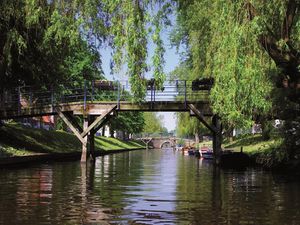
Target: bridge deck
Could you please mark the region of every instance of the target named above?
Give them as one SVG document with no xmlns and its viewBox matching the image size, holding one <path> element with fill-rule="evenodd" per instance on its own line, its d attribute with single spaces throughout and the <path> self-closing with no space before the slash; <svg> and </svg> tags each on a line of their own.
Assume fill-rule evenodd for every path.
<svg viewBox="0 0 300 225">
<path fill-rule="evenodd" d="M 166 81 L 162 88 L 156 88 L 155 83 L 151 82 L 147 85 L 147 89 L 142 103 L 135 103 L 134 97 L 131 93 L 131 88 L 127 81 L 117 81 L 116 83 L 108 81 L 100 81 L 85 82 L 83 86 L 79 86 L 76 88 L 68 88 L 68 84 L 62 88 L 53 88 L 41 90 L 41 88 L 26 86 L 8 90 L 4 90 L 0 94 L 0 119 L 6 119 L 22 117 L 29 117 L 49 115 L 53 115 L 57 114 L 57 107 L 62 112 L 71 112 L 75 115 L 100 115 L 108 108 L 113 105 L 117 105 L 117 111 L 166 111 L 179 112 L 190 111 L 189 103 L 195 105 L 204 115 L 211 116 L 211 112 L 208 100 L 209 90 L 194 90 L 191 81 L 177 81 Z"/>
<path fill-rule="evenodd" d="M 160 102 L 159 101 L 153 102 L 149 102 L 139 103 L 127 102 L 105 101 L 95 101 L 93 102 L 88 102 L 84 103 L 82 102 L 64 103 L 53 105 L 45 105 L 33 107 L 22 107 L 17 110 L 8 108 L 0 110 L 0 119 L 9 119 L 26 117 L 30 117 L 50 115 L 56 115 L 57 113 L 56 107 L 57 108 L 64 112 L 71 112 L 75 115 L 101 115 L 109 107 L 113 105 L 118 105 L 116 111 L 136 111 L 167 112 L 188 112 L 191 110 L 187 106 L 188 104 L 192 104 L 196 105 L 199 110 L 201 110 L 204 116 L 212 116 L 211 110 L 207 101 L 187 102 L 170 102 L 166 101 Z"/>
</svg>

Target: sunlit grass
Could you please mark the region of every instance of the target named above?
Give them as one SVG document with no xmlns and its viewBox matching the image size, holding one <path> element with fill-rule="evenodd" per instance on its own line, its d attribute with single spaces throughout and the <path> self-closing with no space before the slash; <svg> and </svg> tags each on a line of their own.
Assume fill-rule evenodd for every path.
<svg viewBox="0 0 300 225">
<path fill-rule="evenodd" d="M 262 136 L 259 134 L 255 134 L 257 135 L 250 135 L 235 139 L 235 140 L 231 142 L 225 141 L 223 145 L 224 148 L 229 149 L 236 151 L 240 151 L 242 146 L 243 148 L 243 152 L 251 154 L 266 152 L 277 148 L 282 145 L 283 139 L 278 137 L 276 139 L 275 137 L 270 139 L 271 140 L 263 140 Z"/>
<path fill-rule="evenodd" d="M 103 150 L 107 151 L 112 150 L 126 149 L 139 148 L 144 148 L 145 146 L 141 143 L 133 141 L 122 141 L 118 139 L 112 138 L 100 137 L 96 137 L 95 140 L 95 149 L 98 150 Z"/>
<path fill-rule="evenodd" d="M 211 140 L 209 141 L 204 141 L 199 143 L 199 146 L 200 148 L 205 146 L 212 147 L 212 141 Z"/>
<path fill-rule="evenodd" d="M 48 131 L 40 129 L 36 129 L 20 125 L 20 124 L 13 123 L 11 124 L 6 124 L 0 128 L 0 157 L 10 156 L 14 156 L 29 155 L 43 153 L 58 153 L 81 152 L 81 142 L 72 134 L 62 131 Z M 144 145 L 141 143 L 133 141 L 123 141 L 113 138 L 95 137 L 95 151 L 108 151 L 115 150 L 144 148 Z"/>
</svg>

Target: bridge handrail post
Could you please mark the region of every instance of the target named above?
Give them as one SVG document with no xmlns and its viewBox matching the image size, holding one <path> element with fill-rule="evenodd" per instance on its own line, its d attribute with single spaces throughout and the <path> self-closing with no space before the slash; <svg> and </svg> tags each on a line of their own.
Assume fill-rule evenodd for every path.
<svg viewBox="0 0 300 225">
<path fill-rule="evenodd" d="M 154 97 L 153 95 L 154 101 L 155 103 L 155 92 L 156 94 L 155 90 L 156 88 L 155 87 L 155 83 L 154 81 L 153 87 Z"/>
<path fill-rule="evenodd" d="M 151 103 L 152 101 L 152 97 L 153 99 L 152 94 L 153 89 L 151 85 L 150 93 L 151 99 Z"/>
<path fill-rule="evenodd" d="M 151 110 L 153 107 L 153 85 L 151 85 Z"/>
<path fill-rule="evenodd" d="M 186 84 L 186 80 L 184 80 L 184 102 L 185 110 L 187 107 L 187 95 Z"/>
<path fill-rule="evenodd" d="M 91 86 L 92 85 L 91 96 L 91 100 L 93 103 L 94 97 L 94 85 L 95 83 L 93 79 Z"/>
<path fill-rule="evenodd" d="M 84 112 L 86 110 L 86 106 L 87 94 L 87 82 L 85 79 L 84 84 L 84 100 L 83 98 L 84 102 Z"/>
</svg>

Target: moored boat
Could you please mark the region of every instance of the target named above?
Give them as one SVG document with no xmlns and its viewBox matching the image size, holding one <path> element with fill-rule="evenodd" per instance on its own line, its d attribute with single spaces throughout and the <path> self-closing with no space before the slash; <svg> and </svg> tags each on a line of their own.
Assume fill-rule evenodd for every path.
<svg viewBox="0 0 300 225">
<path fill-rule="evenodd" d="M 189 156 L 194 155 L 195 155 L 195 153 L 194 149 L 189 149 L 188 151 L 188 155 L 191 155 Z"/>
<path fill-rule="evenodd" d="M 201 157 L 200 152 L 199 150 L 195 150 L 195 156 L 197 157 Z"/>
<path fill-rule="evenodd" d="M 213 159 L 213 150 L 211 149 L 207 146 L 203 146 L 202 148 L 201 146 L 200 152 L 200 156 L 204 159 Z"/>
</svg>

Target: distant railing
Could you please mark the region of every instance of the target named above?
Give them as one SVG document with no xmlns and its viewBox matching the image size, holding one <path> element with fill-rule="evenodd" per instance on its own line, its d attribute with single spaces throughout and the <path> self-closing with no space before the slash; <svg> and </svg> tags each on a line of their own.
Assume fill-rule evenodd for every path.
<svg viewBox="0 0 300 225">
<path fill-rule="evenodd" d="M 55 87 L 51 87 L 47 89 L 43 89 L 31 86 L 23 86 L 8 90 L 3 90 L 0 94 L 0 104 L 1 110 L 8 110 L 19 111 L 28 108 L 36 108 L 48 105 L 53 105 L 63 103 L 69 103 L 82 102 L 86 107 L 86 104 L 97 101 L 111 101 L 116 102 L 119 106 L 121 102 L 127 101 L 134 102 L 135 100 L 131 92 L 131 87 L 128 81 L 116 81 L 96 80 L 94 81 L 85 81 L 83 85 L 77 85 L 76 87 L 72 87 L 68 84 Z M 199 101 L 207 99 L 209 92 L 208 90 L 194 90 L 193 81 L 179 80 L 174 80 L 172 81 L 166 81 L 160 89 L 156 88 L 154 83 L 147 85 L 147 89 L 144 102 L 150 102 L 154 104 L 157 102 L 181 102 L 186 104 L 190 101 Z"/>
<path fill-rule="evenodd" d="M 171 138 L 175 138 L 177 137 L 173 134 L 169 133 L 169 134 L 159 132 L 157 133 L 144 133 L 134 134 L 133 137 L 135 139 L 142 139 L 157 138 L 164 138 L 168 139 Z"/>
</svg>

